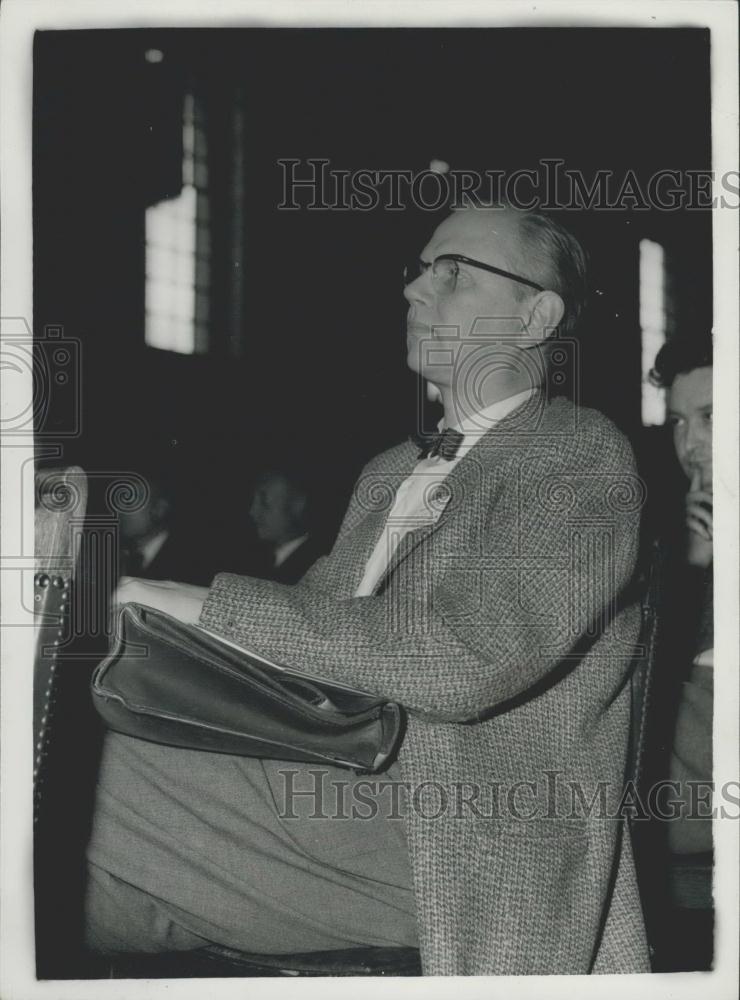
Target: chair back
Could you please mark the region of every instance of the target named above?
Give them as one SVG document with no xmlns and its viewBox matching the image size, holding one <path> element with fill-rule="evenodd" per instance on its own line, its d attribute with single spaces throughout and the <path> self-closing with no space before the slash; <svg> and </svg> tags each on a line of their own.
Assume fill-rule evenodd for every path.
<svg viewBox="0 0 740 1000">
<path fill-rule="evenodd" d="M 641 794 L 645 754 L 648 743 L 648 728 L 656 659 L 660 637 L 661 580 L 661 556 L 658 544 L 654 542 L 647 562 L 643 582 L 641 602 L 641 626 L 631 679 L 631 695 L 632 699 L 631 728 L 626 778 L 634 784 L 637 792 Z"/>
<path fill-rule="evenodd" d="M 35 478 L 35 549 L 34 604 L 36 635 L 34 663 L 33 723 L 34 741 L 34 818 L 38 821 L 38 812 L 56 700 L 59 653 L 69 638 L 68 631 L 70 590 L 76 569 L 87 503 L 87 477 L 81 468 L 73 466 L 65 469 L 39 470 Z"/>
</svg>

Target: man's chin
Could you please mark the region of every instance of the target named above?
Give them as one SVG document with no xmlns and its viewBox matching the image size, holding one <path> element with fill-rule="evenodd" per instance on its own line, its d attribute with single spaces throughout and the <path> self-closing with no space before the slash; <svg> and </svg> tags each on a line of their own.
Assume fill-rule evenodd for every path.
<svg viewBox="0 0 740 1000">
<path fill-rule="evenodd" d="M 423 374 L 422 370 L 422 366 L 419 349 L 416 345 L 409 345 L 406 358 L 407 367 L 412 371 L 418 374 Z"/>
</svg>

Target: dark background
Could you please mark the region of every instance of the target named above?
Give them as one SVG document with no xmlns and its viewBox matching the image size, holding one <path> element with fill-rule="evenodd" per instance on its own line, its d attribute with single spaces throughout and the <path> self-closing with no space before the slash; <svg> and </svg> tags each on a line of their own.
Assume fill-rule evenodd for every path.
<svg viewBox="0 0 740 1000">
<path fill-rule="evenodd" d="M 270 29 L 47 31 L 36 35 L 34 80 L 34 324 L 37 336 L 51 323 L 81 342 L 82 433 L 64 441 L 64 462 L 79 462 L 89 471 L 164 469 L 176 485 L 182 518 L 215 544 L 249 545 L 246 511 L 252 474 L 275 453 L 303 461 L 312 448 L 326 526 L 334 527 L 357 471 L 372 454 L 401 438 L 414 427 L 419 385 L 406 369 L 401 269 L 409 254 L 416 255 L 439 218 L 422 210 L 355 212 L 278 211 L 282 177 L 277 158 L 329 158 L 332 168 L 424 170 L 433 156 L 445 159 L 456 169 L 516 169 L 558 156 L 590 178 L 597 169 L 634 170 L 643 183 L 658 169 L 711 169 L 709 32 L 696 29 L 476 29 Z M 707 211 L 596 211 L 573 213 L 572 224 L 592 256 L 594 286 L 601 290 L 582 327 L 580 395 L 612 416 L 632 437 L 655 501 L 676 487 L 668 438 L 641 428 L 637 245 L 646 236 L 664 244 L 675 280 L 671 304 L 677 330 L 711 327 L 711 214 Z M 184 356 L 144 346 L 144 211 L 170 188 L 179 168 L 181 95 L 194 87 L 208 105 L 213 228 L 212 346 L 207 355 Z M 232 214 L 233 155 L 227 123 L 235 101 L 241 101 L 245 123 L 243 294 L 237 333 L 226 333 L 226 314 L 235 274 L 227 237 Z M 165 53 L 162 63 L 148 64 L 143 53 L 153 46 Z M 52 404 L 44 429 L 53 440 L 56 415 Z"/>
</svg>

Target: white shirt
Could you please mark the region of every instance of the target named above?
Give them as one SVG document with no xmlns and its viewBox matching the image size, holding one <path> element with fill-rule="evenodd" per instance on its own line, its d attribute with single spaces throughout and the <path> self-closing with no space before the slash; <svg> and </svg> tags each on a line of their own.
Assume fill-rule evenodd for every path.
<svg viewBox="0 0 740 1000">
<path fill-rule="evenodd" d="M 276 568 L 283 564 L 293 552 L 299 548 L 309 537 L 307 533 L 280 545 L 275 549 L 274 558 L 274 567 Z"/>
<path fill-rule="evenodd" d="M 152 563 L 167 540 L 170 533 L 168 529 L 163 529 L 147 541 L 140 549 L 142 569 L 146 569 Z"/>
<path fill-rule="evenodd" d="M 532 396 L 535 389 L 529 389 L 497 402 L 477 413 L 461 420 L 458 429 L 465 435 L 454 458 L 447 460 L 438 455 L 420 460 L 411 474 L 399 487 L 381 535 L 366 565 L 363 578 L 355 593 L 355 597 L 370 596 L 384 575 L 401 541 L 408 532 L 428 524 L 433 524 L 441 515 L 450 497 L 449 490 L 442 485 L 448 474 L 488 430 Z M 439 429 L 444 430 L 444 422 L 440 421 Z"/>
</svg>

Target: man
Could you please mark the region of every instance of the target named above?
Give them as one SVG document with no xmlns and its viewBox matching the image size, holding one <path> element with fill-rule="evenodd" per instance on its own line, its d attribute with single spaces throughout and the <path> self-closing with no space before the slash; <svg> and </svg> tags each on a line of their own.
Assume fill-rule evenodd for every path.
<svg viewBox="0 0 740 1000">
<path fill-rule="evenodd" d="M 157 576 L 157 566 L 162 564 L 162 555 L 171 536 L 171 522 L 172 506 L 163 483 L 155 476 L 147 475 L 146 482 L 142 481 L 137 490 L 136 502 L 119 513 L 119 526 L 121 541 L 121 568 L 123 575 L 152 579 L 168 578 Z"/>
<path fill-rule="evenodd" d="M 281 583 L 290 584 L 297 583 L 324 550 L 310 529 L 309 489 L 296 473 L 276 469 L 263 471 L 257 478 L 249 514 L 255 526 L 257 537 L 269 548 L 270 564 L 264 576 Z"/>
<path fill-rule="evenodd" d="M 671 661 L 665 664 L 667 676 L 661 678 L 671 702 L 678 698 L 677 712 L 672 717 L 670 762 L 671 798 L 678 815 L 666 825 L 669 856 L 669 913 L 665 920 L 667 935 L 657 961 L 664 971 L 710 969 L 713 951 L 712 932 L 712 826 L 708 797 L 712 780 L 713 656 L 713 504 L 712 471 L 713 350 L 710 336 L 682 336 L 666 342 L 656 359 L 651 381 L 668 390 L 668 422 L 672 427 L 675 453 L 688 484 L 684 505 L 683 559 L 689 572 L 676 573 L 681 589 L 666 609 L 667 628 L 675 628 L 680 620 L 690 625 L 689 654 L 682 662 L 676 659 L 686 651 L 686 637 L 671 645 Z"/>
<path fill-rule="evenodd" d="M 700 337 L 670 341 L 660 351 L 655 363 L 654 382 L 669 390 L 668 408 L 676 455 L 689 484 L 686 500 L 686 560 L 689 565 L 701 569 L 710 568 L 713 559 L 712 476 L 713 353 L 711 339 Z"/>
<path fill-rule="evenodd" d="M 217 849 L 227 854 L 220 827 L 232 828 L 244 854 L 209 871 L 226 893 L 234 880 L 242 886 L 236 914 L 245 942 L 262 947 L 261 929 L 277 905 L 284 929 L 266 950 L 289 951 L 297 940 L 328 948 L 350 921 L 355 942 L 411 944 L 418 938 L 425 974 L 587 973 L 647 971 L 646 948 L 630 843 L 617 812 L 624 778 L 630 709 L 629 674 L 640 611 L 619 604 L 634 567 L 641 499 L 629 444 L 605 417 L 544 396 L 544 352 L 557 364 L 569 341 L 545 345 L 556 329 L 568 336 L 581 311 L 584 282 L 584 253 L 571 235 L 542 215 L 481 207 L 455 212 L 436 229 L 406 287 L 409 364 L 431 381 L 444 406 L 443 437 L 422 453 L 408 441 L 372 460 L 362 472 L 334 547 L 296 587 L 220 574 L 209 590 L 125 581 L 118 598 L 151 604 L 279 659 L 398 700 L 409 717 L 395 772 L 408 788 L 403 836 L 390 816 L 374 824 L 336 821 L 315 829 L 308 821 L 289 830 L 301 860 L 284 867 L 286 848 L 246 763 L 227 804 L 211 793 L 229 764 L 204 754 L 182 761 L 182 752 L 109 737 L 90 856 L 96 876 L 87 921 L 92 941 L 104 939 L 114 914 L 138 912 L 136 934 L 160 934 L 150 948 L 193 946 L 217 920 L 198 866 Z M 197 858 L 171 823 L 188 824 L 202 841 Z M 176 795 L 181 805 L 175 820 L 156 819 Z M 307 879 L 317 861 L 321 864 L 322 894 Z M 276 797 L 277 772 L 265 766 L 267 792 Z M 430 811 L 423 792 L 437 793 L 445 808 Z M 257 899 L 265 866 L 271 870 L 270 890 Z M 261 840 L 253 835 L 250 809 L 259 810 Z M 123 787 L 132 768 L 137 776 L 136 792 Z M 219 935 L 236 940 L 220 916 Z M 129 854 L 119 847 L 124 826 Z M 156 906 L 148 925 L 141 911 Z"/>
<path fill-rule="evenodd" d="M 160 473 L 151 471 L 141 474 L 134 502 L 118 512 L 120 539 L 120 574 L 150 580 L 178 580 L 203 585 L 212 579 L 219 561 L 212 539 L 204 539 L 202 531 L 185 530 L 185 526 L 177 523 L 174 491 L 166 478 Z"/>
</svg>

